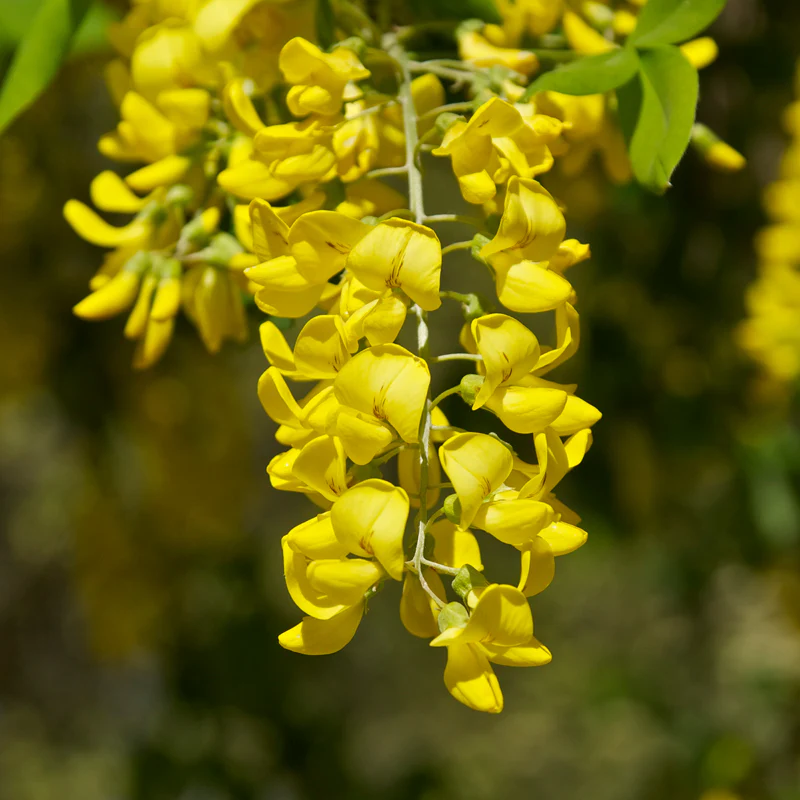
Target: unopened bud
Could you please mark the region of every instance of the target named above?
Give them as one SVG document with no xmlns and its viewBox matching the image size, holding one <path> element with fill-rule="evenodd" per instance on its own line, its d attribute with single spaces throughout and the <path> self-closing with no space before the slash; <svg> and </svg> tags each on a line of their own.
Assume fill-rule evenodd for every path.
<svg viewBox="0 0 800 800">
<path fill-rule="evenodd" d="M 450 628 L 457 627 L 461 628 L 465 627 L 469 619 L 469 615 L 465 607 L 460 602 L 452 602 L 447 604 L 440 610 L 437 621 L 440 633 Z"/>
<path fill-rule="evenodd" d="M 467 294 L 462 304 L 462 311 L 465 321 L 468 323 L 491 312 L 492 307 L 487 298 L 476 294 Z"/>
<path fill-rule="evenodd" d="M 436 117 L 435 126 L 437 132 L 443 135 L 456 123 L 465 120 L 463 116 L 450 112 L 443 112 Z"/>
<path fill-rule="evenodd" d="M 191 188 L 184 184 L 176 184 L 169 189 L 166 195 L 165 201 L 167 206 L 176 206 L 185 207 L 192 203 L 194 194 Z"/>
<path fill-rule="evenodd" d="M 459 386 L 460 394 L 462 398 L 468 405 L 472 406 L 475 402 L 476 397 L 484 382 L 484 377 L 476 374 L 467 374 L 462 379 Z"/>
<path fill-rule="evenodd" d="M 487 579 L 475 568 L 468 564 L 464 564 L 452 581 L 452 588 L 460 597 L 466 601 L 473 590 L 483 588 L 489 585 Z"/>
<path fill-rule="evenodd" d="M 447 519 L 456 526 L 460 525 L 461 515 L 461 505 L 458 496 L 455 494 L 451 494 L 443 501 L 443 510 Z"/>
</svg>

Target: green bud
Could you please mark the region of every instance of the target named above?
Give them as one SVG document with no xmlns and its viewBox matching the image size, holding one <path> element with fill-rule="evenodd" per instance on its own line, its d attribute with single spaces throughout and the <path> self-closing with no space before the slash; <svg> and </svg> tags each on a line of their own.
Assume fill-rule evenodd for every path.
<svg viewBox="0 0 800 800">
<path fill-rule="evenodd" d="M 154 200 L 147 204 L 138 214 L 136 218 L 150 222 L 155 226 L 159 226 L 165 222 L 167 218 L 167 209 L 158 201 Z"/>
<path fill-rule="evenodd" d="M 490 238 L 482 234 L 476 234 L 473 238 L 470 252 L 472 257 L 476 260 L 482 263 L 486 263 L 484 258 L 481 255 L 481 251 L 484 246 L 490 242 Z"/>
<path fill-rule="evenodd" d="M 457 494 L 451 494 L 446 497 L 443 503 L 443 508 L 446 518 L 452 523 L 456 525 L 460 525 L 461 513 L 461 506 Z"/>
<path fill-rule="evenodd" d="M 124 271 L 131 272 L 138 275 L 142 275 L 150 270 L 153 265 L 153 254 L 148 251 L 138 251 L 126 261 L 123 267 Z"/>
<path fill-rule="evenodd" d="M 181 233 L 181 240 L 188 243 L 194 248 L 204 248 L 210 243 L 210 237 L 204 225 L 202 216 L 199 213 L 184 226 Z"/>
<path fill-rule="evenodd" d="M 448 629 L 453 627 L 457 627 L 461 628 L 465 627 L 469 619 L 469 615 L 465 607 L 460 602 L 452 602 L 447 604 L 439 611 L 438 622 L 439 631 L 443 632 Z"/>
<path fill-rule="evenodd" d="M 368 215 L 361 218 L 361 222 L 373 226 L 377 224 L 378 218 L 372 215 Z"/>
<path fill-rule="evenodd" d="M 584 15 L 591 25 L 601 32 L 612 25 L 614 17 L 614 11 L 603 3 L 588 1 L 583 3 L 582 10 Z"/>
<path fill-rule="evenodd" d="M 481 19 L 473 18 L 471 19 L 467 19 L 459 24 L 456 30 L 456 37 L 469 33 L 478 32 L 482 31 L 485 26 L 485 22 Z"/>
<path fill-rule="evenodd" d="M 170 257 L 166 257 L 157 253 L 153 253 L 151 263 L 150 270 L 157 278 L 162 279 L 180 277 L 182 270 L 181 264 L 178 259 Z"/>
<path fill-rule="evenodd" d="M 488 586 L 489 584 L 487 580 L 482 573 L 469 564 L 465 564 L 460 569 L 458 573 L 454 578 L 452 582 L 452 588 L 460 597 L 466 601 L 468 596 L 474 589 Z"/>
<path fill-rule="evenodd" d="M 233 257 L 244 251 L 243 247 L 235 237 L 230 234 L 222 232 L 213 236 L 207 249 L 209 252 L 211 260 L 222 265 L 227 265 Z"/>
<path fill-rule="evenodd" d="M 462 304 L 462 311 L 465 321 L 468 323 L 491 312 L 492 306 L 484 296 L 475 294 L 468 294 L 465 301 Z"/>
<path fill-rule="evenodd" d="M 191 188 L 184 184 L 176 184 L 168 190 L 165 200 L 167 206 L 174 206 L 187 207 L 193 200 L 193 192 Z"/>
<path fill-rule="evenodd" d="M 360 37 L 356 36 L 352 36 L 334 44 L 329 50 L 333 51 L 338 48 L 344 48 L 350 50 L 356 54 L 360 59 L 363 58 L 366 52 L 367 46 L 366 42 Z"/>
<path fill-rule="evenodd" d="M 468 405 L 472 406 L 484 381 L 484 377 L 476 374 L 467 374 L 462 379 L 459 386 L 459 390 L 462 398 Z"/>
<path fill-rule="evenodd" d="M 456 123 L 464 120 L 464 116 L 450 112 L 443 112 L 436 117 L 435 126 L 436 129 L 439 134 L 443 135 Z"/>
</svg>

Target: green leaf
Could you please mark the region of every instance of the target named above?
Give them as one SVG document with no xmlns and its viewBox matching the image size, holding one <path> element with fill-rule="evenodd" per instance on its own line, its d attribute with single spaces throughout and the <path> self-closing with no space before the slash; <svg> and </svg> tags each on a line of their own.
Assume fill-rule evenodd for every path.
<svg viewBox="0 0 800 800">
<path fill-rule="evenodd" d="M 699 86 L 698 73 L 675 46 L 664 46 L 640 52 L 639 86 L 628 84 L 618 92 L 620 123 L 629 141 L 629 150 L 633 171 L 639 182 L 657 193 L 663 193 L 669 186 L 670 177 L 688 146 L 695 117 Z"/>
<path fill-rule="evenodd" d="M 503 18 L 499 12 L 494 0 L 410 0 L 409 5 L 415 18 L 443 20 L 463 20 L 475 18 L 488 23 L 503 24 Z"/>
<path fill-rule="evenodd" d="M 640 13 L 636 28 L 627 40 L 638 48 L 678 43 L 694 37 L 712 23 L 725 7 L 727 0 L 649 0 Z"/>
<path fill-rule="evenodd" d="M 336 40 L 335 33 L 336 22 L 331 0 L 317 0 L 315 16 L 315 20 L 317 40 L 320 46 L 324 49 L 328 49 Z"/>
<path fill-rule="evenodd" d="M 91 0 L 44 0 L 26 33 L 16 53 L 0 92 L 0 134 L 15 117 L 31 104 L 51 81 L 68 52 L 73 39 L 91 4 Z"/>
<path fill-rule="evenodd" d="M 637 53 L 631 48 L 620 48 L 606 53 L 585 57 L 555 69 L 542 75 L 529 86 L 523 97 L 523 102 L 539 91 L 554 91 L 570 95 L 585 95 L 598 94 L 610 91 L 629 82 L 637 73 L 639 66 Z"/>
</svg>

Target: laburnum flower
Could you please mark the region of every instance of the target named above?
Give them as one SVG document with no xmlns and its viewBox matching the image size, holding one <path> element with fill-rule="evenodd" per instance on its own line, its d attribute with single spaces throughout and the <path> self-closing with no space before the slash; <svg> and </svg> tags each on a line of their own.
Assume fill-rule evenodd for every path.
<svg viewBox="0 0 800 800">
<path fill-rule="evenodd" d="M 352 51 L 342 47 L 337 48 L 331 53 L 324 53 L 315 45 L 299 36 L 286 43 L 281 51 L 279 65 L 285 79 L 292 86 L 286 98 L 290 111 L 298 117 L 313 113 L 332 115 L 340 112 L 345 88 L 348 83 L 368 78 L 370 74 Z"/>
<path fill-rule="evenodd" d="M 304 316 L 317 305 L 327 289 L 329 279 L 342 270 L 353 247 L 371 230 L 369 226 L 344 214 L 332 211 L 313 211 L 302 215 L 290 226 L 283 221 L 266 201 L 254 200 L 250 207 L 253 230 L 253 246 L 256 256 L 263 262 L 244 271 L 247 277 L 262 288 L 255 294 L 256 302 L 265 313 L 292 318 Z"/>
<path fill-rule="evenodd" d="M 433 647 L 447 647 L 447 663 L 444 675 L 445 686 L 456 699 L 473 709 L 498 714 L 503 708 L 503 695 L 490 663 L 512 666 L 536 666 L 548 663 L 552 657 L 550 651 L 533 636 L 533 620 L 529 604 L 524 594 L 516 587 L 500 584 L 492 584 L 483 588 L 471 613 L 460 603 L 451 603 L 439 613 L 438 620 L 441 633 L 430 642 Z"/>
<path fill-rule="evenodd" d="M 477 109 L 468 121 L 457 120 L 448 128 L 439 147 L 433 150 L 434 156 L 451 156 L 453 168 L 465 200 L 475 204 L 483 204 L 495 196 L 497 184 L 505 183 L 511 176 L 531 177 L 549 169 L 554 162 L 547 144 L 559 137 L 561 126 L 556 119 L 550 122 L 541 118 L 524 118 L 518 109 L 499 97 L 493 97 Z"/>
<path fill-rule="evenodd" d="M 528 50 L 521 50 L 498 45 L 490 41 L 480 32 L 476 30 L 465 30 L 458 35 L 459 54 L 464 62 L 480 67 L 502 66 L 528 77 L 538 70 L 539 64 L 538 59 L 534 53 Z"/>
</svg>

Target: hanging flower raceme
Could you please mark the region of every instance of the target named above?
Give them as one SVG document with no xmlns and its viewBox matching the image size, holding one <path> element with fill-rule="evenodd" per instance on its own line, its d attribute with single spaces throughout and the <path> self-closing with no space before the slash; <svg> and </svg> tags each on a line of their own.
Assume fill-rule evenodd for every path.
<svg viewBox="0 0 800 800">
<path fill-rule="evenodd" d="M 249 119 L 253 154 L 221 176 L 221 184 L 250 203 L 251 250 L 259 262 L 245 270 L 259 307 L 271 315 L 299 319 L 318 309 L 291 340 L 269 320 L 262 325 L 261 341 L 269 366 L 259 382 L 259 396 L 268 415 L 278 424 L 277 439 L 289 448 L 274 458 L 267 470 L 274 488 L 306 494 L 322 511 L 283 537 L 286 586 L 305 618 L 278 638 L 284 648 L 309 655 L 335 653 L 355 635 L 373 596 L 393 581 L 402 582 L 400 616 L 408 631 L 447 651 L 444 683 L 455 698 L 476 709 L 497 713 L 504 703 L 492 665 L 536 666 L 549 662 L 551 652 L 534 637 L 529 599 L 551 583 L 555 556 L 573 551 L 586 539 L 576 516 L 553 495 L 558 482 L 585 456 L 599 411 L 576 396 L 574 388 L 541 377 L 575 352 L 579 340 L 575 293 L 563 272 L 588 256 L 588 247 L 566 237 L 566 220 L 556 200 L 534 178 L 554 163 L 550 147 L 562 134 L 564 122 L 514 105 L 499 94 L 484 101 L 472 114 L 433 128 L 429 123 L 445 100 L 439 83 L 410 78 L 405 55 L 396 54 L 400 76 L 397 96 L 371 93 L 371 74 L 343 47 L 328 53 L 296 39 L 285 47 L 279 62 L 289 83 L 289 108 L 302 121 L 269 128 L 239 102 L 238 118 Z M 354 185 L 346 200 L 330 210 L 307 204 L 300 214 L 274 204 L 274 177 L 291 158 L 314 158 L 315 147 L 333 155 L 328 173 L 306 181 L 305 196 L 313 199 L 318 184 L 347 180 L 387 149 L 380 139 L 397 111 L 392 130 L 400 151 L 415 154 L 421 134 L 438 156 L 449 156 L 464 197 L 478 204 L 501 192 L 503 209 L 493 235 L 481 221 L 473 243 L 464 242 L 495 279 L 499 302 L 510 311 L 554 314 L 556 340 L 542 343 L 519 319 L 487 310 L 466 290 L 440 290 L 447 266 L 435 226 L 456 217 L 427 215 L 415 155 L 389 170 L 409 177 L 408 199 L 373 177 Z M 502 437 L 453 429 L 438 404 L 457 393 L 468 403 L 463 413 L 493 414 L 501 427 L 530 436 L 528 452 L 517 453 Z M 462 304 L 467 320 L 460 339 L 464 352 L 432 356 L 427 336 L 438 309 L 451 297 Z M 492 583 L 480 554 L 480 539 L 488 535 L 515 549 L 521 565 L 518 586 Z M 473 368 L 457 386 L 432 395 L 439 363 L 461 359 Z M 418 329 L 416 352 L 394 342 L 406 327 Z M 312 388 L 295 393 L 290 384 L 312 381 Z M 347 135 L 347 149 L 336 138 Z"/>
<path fill-rule="evenodd" d="M 281 541 L 286 585 L 303 618 L 278 638 L 285 649 L 309 655 L 334 654 L 354 637 L 376 595 L 396 582 L 400 617 L 408 632 L 443 650 L 444 683 L 454 698 L 474 709 L 495 713 L 504 707 L 495 666 L 539 666 L 551 661 L 551 651 L 535 638 L 530 600 L 554 579 L 556 557 L 572 553 L 587 540 L 578 516 L 556 497 L 559 484 L 586 457 L 599 411 L 549 374 L 574 355 L 580 345 L 580 322 L 569 270 L 589 257 L 589 246 L 569 237 L 565 209 L 543 184 L 556 163 L 566 175 L 582 172 L 596 152 L 615 181 L 631 175 L 612 93 L 578 96 L 524 88 L 538 73 L 577 56 L 616 52 L 638 24 L 635 4 L 570 3 L 541 0 L 497 1 L 504 25 L 463 22 L 438 32 L 451 39 L 452 59 L 415 60 L 411 52 L 415 26 L 381 32 L 367 14 L 346 2 L 332 4 L 335 20 L 317 19 L 319 34 L 339 42 L 314 43 L 307 38 L 315 5 L 308 0 L 139 0 L 111 35 L 119 54 L 106 73 L 121 121 L 99 144 L 103 154 L 134 167 L 125 177 L 103 171 L 91 185 L 91 201 L 100 212 L 131 214 L 129 223 L 114 227 L 81 201 L 68 201 L 64 215 L 81 237 L 110 251 L 75 314 L 97 320 L 128 312 L 124 335 L 138 342 L 134 364 L 149 367 L 164 353 L 181 308 L 210 352 L 247 336 L 245 308 L 250 303 L 268 316 L 258 331 L 268 365 L 258 383 L 258 396 L 282 448 L 266 467 L 273 488 L 305 495 L 316 508 Z M 785 299 L 792 296 L 792 182 L 796 169 L 770 196 L 783 221 L 763 238 Z M 474 216 L 427 213 L 430 183 L 421 172 L 426 153 L 471 207 Z M 473 292 L 452 257 L 466 251 L 493 282 L 498 309 Z M 506 546 L 520 565 L 516 584 L 503 583 L 481 553 L 490 538 Z M 537 336 L 513 313 L 547 315 L 553 337 Z M 441 246 L 442 227 L 455 222 L 473 226 L 469 239 Z M 697 40 L 683 46 L 698 65 L 713 57 L 713 41 Z M 446 329 L 442 305 L 457 302 L 465 320 L 460 332 Z M 558 46 L 534 53 L 525 47 L 532 36 Z M 449 334 L 455 352 L 432 353 Z M 762 307 L 774 307 L 775 294 L 759 292 Z M 445 365 L 464 367 L 455 382 Z"/>
</svg>

